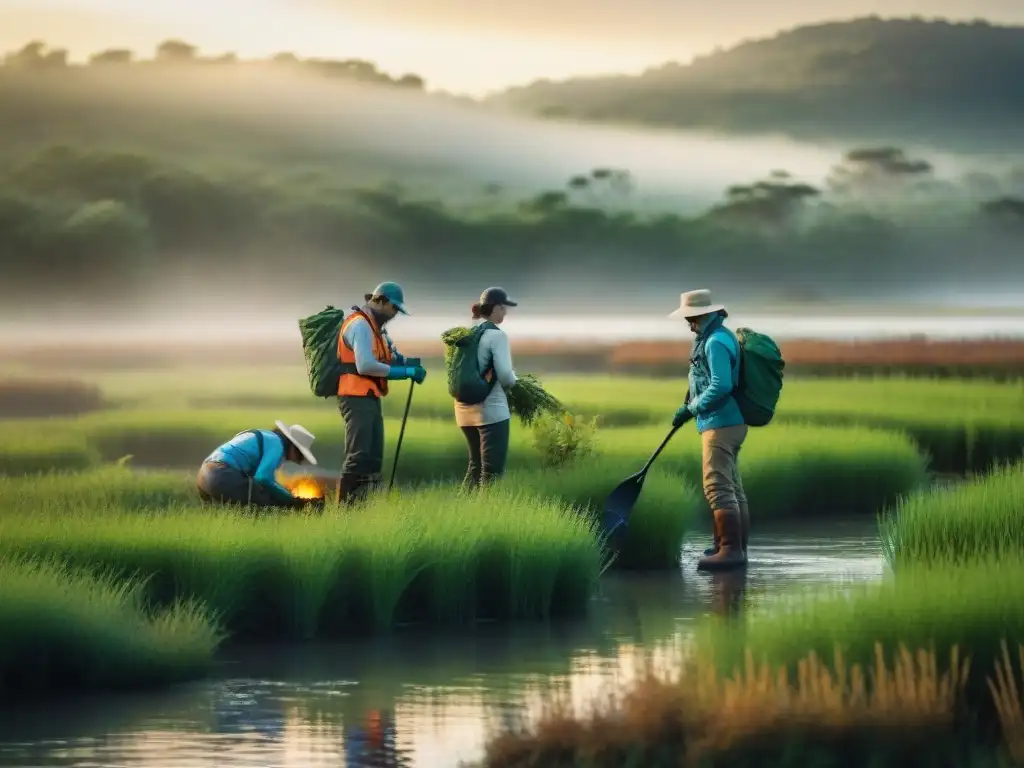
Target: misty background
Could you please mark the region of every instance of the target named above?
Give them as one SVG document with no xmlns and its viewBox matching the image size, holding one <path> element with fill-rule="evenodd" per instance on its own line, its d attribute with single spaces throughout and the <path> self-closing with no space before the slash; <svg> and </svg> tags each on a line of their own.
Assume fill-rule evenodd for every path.
<svg viewBox="0 0 1024 768">
<path fill-rule="evenodd" d="M 1024 272 L 1024 90 L 1024 29 L 990 24 L 862 19 L 791 30 L 681 65 L 666 64 L 636 76 L 528 84 L 478 99 L 451 96 L 415 71 L 386 71 L 369 59 L 308 57 L 286 50 L 259 60 L 203 51 L 185 40 L 169 39 L 151 53 L 126 46 L 94 51 L 77 64 L 67 51 L 39 38 L 11 50 L 0 69 L 0 242 L 2 325 L 8 329 L 44 321 L 134 324 L 172 317 L 176 326 L 214 327 L 258 316 L 275 327 L 330 304 L 348 307 L 384 278 L 400 281 L 419 318 L 463 318 L 471 301 L 488 285 L 501 284 L 523 302 L 522 314 L 603 316 L 624 312 L 661 318 L 677 304 L 679 292 L 703 286 L 750 312 L 826 313 L 840 305 L 1020 307 Z"/>
</svg>

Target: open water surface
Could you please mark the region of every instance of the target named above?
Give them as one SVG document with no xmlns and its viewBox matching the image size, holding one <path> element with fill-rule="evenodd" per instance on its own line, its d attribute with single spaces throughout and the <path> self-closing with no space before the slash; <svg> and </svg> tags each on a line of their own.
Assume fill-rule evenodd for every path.
<svg viewBox="0 0 1024 768">
<path fill-rule="evenodd" d="M 394 766 L 440 768 L 479 758 L 488 731 L 538 711 L 553 694 L 568 695 L 584 706 L 609 688 L 626 684 L 641 650 L 667 657 L 687 636 L 695 620 L 706 613 L 735 613 L 749 606 L 771 602 L 792 588 L 848 584 L 882 578 L 885 569 L 872 517 L 846 522 L 829 522 L 827 530 L 792 527 L 753 532 L 747 574 L 698 574 L 693 565 L 706 539 L 687 541 L 678 573 L 606 576 L 587 619 L 552 625 L 483 626 L 466 630 L 399 632 L 389 637 L 285 648 L 247 648 L 226 653 L 212 678 L 156 693 L 90 697 L 0 712 L 0 765 L 24 768 L 86 767 L 191 768 Z M 368 743 L 369 732 L 382 734 L 375 744 Z"/>
</svg>

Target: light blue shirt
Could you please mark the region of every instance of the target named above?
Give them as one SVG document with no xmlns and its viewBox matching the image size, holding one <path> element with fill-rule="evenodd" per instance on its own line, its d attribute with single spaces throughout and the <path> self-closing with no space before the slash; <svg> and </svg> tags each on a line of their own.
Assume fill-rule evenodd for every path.
<svg viewBox="0 0 1024 768">
<path fill-rule="evenodd" d="M 357 316 L 346 328 L 342 339 L 353 351 L 357 371 L 361 375 L 382 378 L 387 378 L 391 372 L 391 366 L 376 359 L 374 355 L 374 345 L 373 332 L 369 323 L 365 318 Z M 405 361 L 388 336 L 384 334 L 385 342 L 389 347 L 396 363 L 400 365 Z"/>
<path fill-rule="evenodd" d="M 284 459 L 284 445 L 282 439 L 270 430 L 259 430 L 263 436 L 263 454 L 260 458 L 257 436 L 251 432 L 241 433 L 216 449 L 205 460 L 221 462 L 251 477 L 254 482 L 288 498 L 292 498 L 292 493 L 278 483 L 275 473 Z"/>
</svg>

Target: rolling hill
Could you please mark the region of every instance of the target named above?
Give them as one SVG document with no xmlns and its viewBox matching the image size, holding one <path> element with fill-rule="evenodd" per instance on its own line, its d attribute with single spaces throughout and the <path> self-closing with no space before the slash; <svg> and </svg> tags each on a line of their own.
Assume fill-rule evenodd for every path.
<svg viewBox="0 0 1024 768">
<path fill-rule="evenodd" d="M 1024 143 L 1024 27 L 996 26 L 983 21 L 964 23 L 871 17 L 796 28 L 697 58 L 689 64 L 670 63 L 637 76 L 614 76 L 538 82 L 505 91 L 487 100 L 492 106 L 549 117 L 742 133 L 781 133 L 800 139 L 851 143 L 880 141 L 910 143 L 961 152 L 1022 151 Z"/>
</svg>

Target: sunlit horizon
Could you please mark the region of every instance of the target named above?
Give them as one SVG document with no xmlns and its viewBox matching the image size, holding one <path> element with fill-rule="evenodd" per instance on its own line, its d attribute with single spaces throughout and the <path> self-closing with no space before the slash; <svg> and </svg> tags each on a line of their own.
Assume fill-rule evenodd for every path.
<svg viewBox="0 0 1024 768">
<path fill-rule="evenodd" d="M 327 0 L 220 0 L 216 3 L 146 4 L 131 0 L 16 0 L 0 10 L 0 48 L 7 52 L 37 38 L 68 51 L 72 60 L 83 61 L 92 53 L 112 47 L 129 47 L 147 58 L 161 41 L 172 38 L 185 39 L 209 56 L 232 52 L 243 58 L 264 58 L 286 50 L 303 57 L 366 58 L 394 76 L 412 72 L 426 79 L 429 88 L 475 97 L 545 78 L 554 80 L 610 74 L 635 74 L 671 61 L 687 63 L 697 56 L 753 38 L 767 37 L 794 26 L 866 15 L 944 17 L 960 21 L 983 17 L 994 23 L 1024 23 L 1024 5 L 1001 0 L 931 0 L 926 4 L 915 0 L 845 0 L 822 12 L 819 5 L 793 0 L 768 8 L 751 0 L 722 0 L 726 6 L 707 13 L 664 4 L 664 0 L 642 0 L 627 25 L 624 8 L 601 5 L 583 10 L 571 2 L 557 8 L 538 6 L 487 8 L 485 4 L 461 14 L 453 0 L 426 0 L 413 6 L 398 0 L 373 4 L 354 2 L 340 6 Z"/>
</svg>

